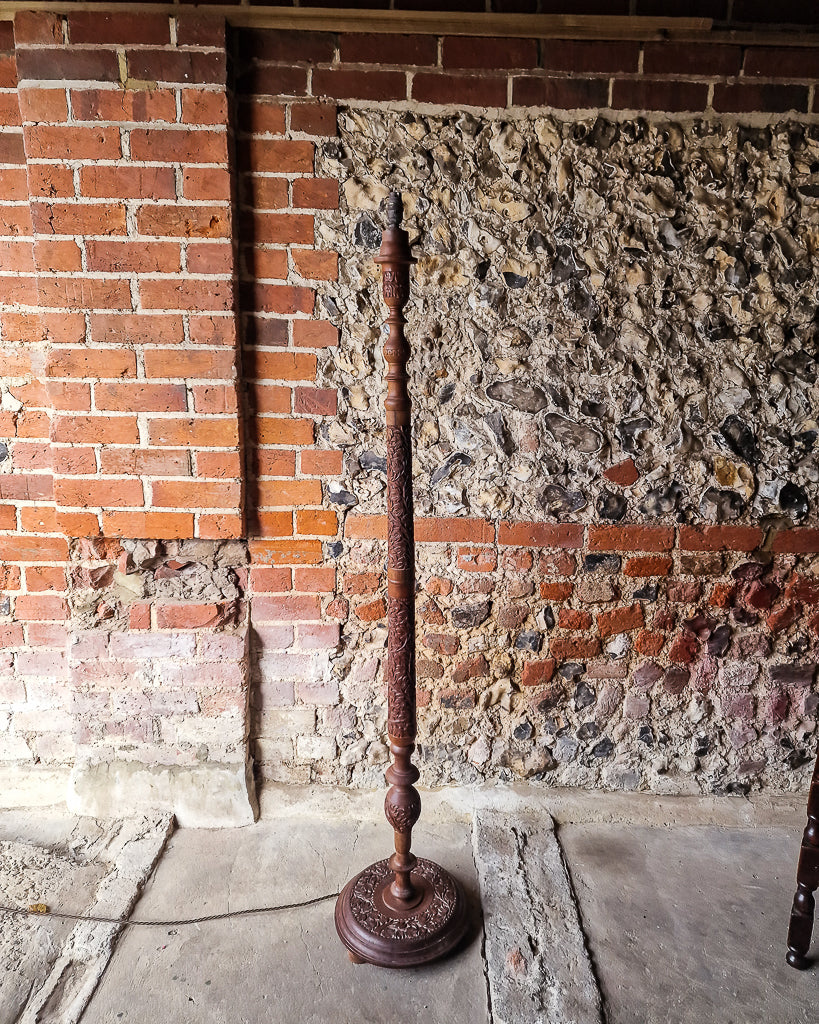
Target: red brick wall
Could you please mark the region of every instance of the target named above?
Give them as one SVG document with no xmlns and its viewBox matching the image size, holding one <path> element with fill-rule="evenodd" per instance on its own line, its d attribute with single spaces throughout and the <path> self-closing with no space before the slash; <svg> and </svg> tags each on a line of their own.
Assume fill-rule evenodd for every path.
<svg viewBox="0 0 819 1024">
<path fill-rule="evenodd" d="M 9 456 L 0 463 L 0 745 L 5 761 L 67 763 L 105 741 L 106 755 L 195 762 L 195 746 L 162 722 L 177 712 L 192 719 L 236 711 L 226 729 L 242 740 L 248 729 L 246 633 L 253 632 L 254 733 L 270 754 L 268 774 L 320 778 L 340 728 L 339 687 L 329 668 L 345 622 L 384 618 L 378 565 L 370 582 L 337 579 L 330 545 L 375 537 L 384 524 L 349 515 L 343 527 L 325 486 L 342 472 L 342 458 L 321 429 L 333 418 L 338 396 L 316 384 L 318 356 L 339 341 L 316 302 L 316 289 L 336 276 L 336 255 L 316 233 L 316 215 L 338 203 L 337 184 L 314 176 L 315 150 L 334 136 L 337 103 L 375 103 L 738 112 L 814 114 L 817 49 L 755 45 L 570 41 L 242 30 L 226 46 L 224 22 L 185 14 L 66 16 L 24 13 L 0 25 L 0 203 L 3 293 L 0 308 L 0 368 L 6 387 L 0 417 Z M 602 639 L 627 628 L 646 657 L 684 663 L 693 648 L 680 640 L 687 611 L 658 622 L 638 605 L 613 605 L 595 616 L 571 602 L 575 559 L 582 551 L 622 551 L 624 577 L 673 579 L 688 605 L 722 609 L 733 600 L 760 601 L 729 574 L 762 537 L 757 528 L 615 528 L 452 520 L 420 521 L 418 543 L 435 546 L 458 588 L 485 572 L 500 602 L 520 600 L 505 572 L 529 573 L 543 603 L 554 603 L 559 624 L 549 650 L 518 665 L 523 687 L 546 687 L 559 660 L 597 657 Z M 96 625 L 80 619 L 78 594 L 97 589 L 86 573 L 119 564 L 127 538 L 153 540 L 249 538 L 250 572 L 237 569 L 240 605 L 226 616 L 219 600 L 116 596 L 99 600 Z M 789 553 L 818 551 L 815 528 L 779 533 L 772 551 L 784 558 L 764 614 L 770 634 L 806 623 L 816 633 L 814 589 L 788 561 Z M 451 653 L 427 699 L 447 708 L 459 660 Z M 548 551 L 569 551 L 571 566 L 557 573 Z M 280 734 L 285 709 L 305 743 Z M 805 714 L 795 690 L 787 714 Z M 89 733 L 89 715 L 103 723 L 103 735 Z"/>
</svg>

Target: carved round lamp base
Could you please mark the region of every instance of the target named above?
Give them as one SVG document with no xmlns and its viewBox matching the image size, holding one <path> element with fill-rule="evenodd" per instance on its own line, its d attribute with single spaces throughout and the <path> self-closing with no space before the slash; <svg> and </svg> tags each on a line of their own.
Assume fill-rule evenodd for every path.
<svg viewBox="0 0 819 1024">
<path fill-rule="evenodd" d="M 391 968 L 404 968 L 429 963 L 441 958 L 453 950 L 464 936 L 467 925 L 466 903 L 461 885 L 442 868 L 431 861 L 419 858 L 411 877 L 421 897 L 412 909 L 404 910 L 390 907 L 389 887 L 395 877 L 386 859 L 371 865 L 351 880 L 342 891 L 336 904 L 335 922 L 338 935 L 354 960 Z"/>
</svg>

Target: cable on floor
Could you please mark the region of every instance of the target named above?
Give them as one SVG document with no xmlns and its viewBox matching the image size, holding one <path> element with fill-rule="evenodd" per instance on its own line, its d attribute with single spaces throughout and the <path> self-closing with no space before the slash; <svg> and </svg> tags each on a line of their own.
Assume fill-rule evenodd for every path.
<svg viewBox="0 0 819 1024">
<path fill-rule="evenodd" d="M 45 904 L 36 904 L 29 908 L 12 907 L 0 905 L 0 914 L 29 917 L 47 917 L 84 922 L 117 925 L 124 927 L 136 926 L 147 927 L 173 927 L 197 924 L 254 915 L 258 915 L 307 907 L 336 898 L 340 892 L 333 892 L 301 902 L 241 910 L 184 919 L 153 921 L 99 917 L 87 915 L 79 915 L 45 909 Z"/>
</svg>

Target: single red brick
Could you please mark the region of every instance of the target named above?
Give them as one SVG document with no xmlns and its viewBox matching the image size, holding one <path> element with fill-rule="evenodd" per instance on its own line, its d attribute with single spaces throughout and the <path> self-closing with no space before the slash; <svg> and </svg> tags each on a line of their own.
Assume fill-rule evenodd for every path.
<svg viewBox="0 0 819 1024">
<path fill-rule="evenodd" d="M 634 483 L 639 477 L 639 473 L 633 460 L 629 458 L 611 467 L 604 471 L 604 477 L 613 483 L 622 486 L 629 486 Z"/>
<path fill-rule="evenodd" d="M 486 678 L 489 674 L 489 664 L 483 654 L 479 654 L 455 666 L 452 672 L 452 681 L 456 684 L 462 684 L 473 678 Z"/>
<path fill-rule="evenodd" d="M 324 567 L 297 567 L 294 571 L 294 589 L 298 591 L 304 591 L 333 594 L 335 590 L 336 582 L 336 569 L 332 566 Z"/>
<path fill-rule="evenodd" d="M 799 575 L 795 575 L 788 583 L 786 590 L 786 599 L 808 604 L 819 604 L 819 578 L 810 576 Z"/>
<path fill-rule="evenodd" d="M 333 104 L 316 103 L 302 104 L 293 103 L 290 108 L 290 123 L 292 131 L 324 137 L 332 137 L 337 135 L 337 107 Z M 390 36 L 381 36 L 380 38 L 393 38 Z M 341 39 L 348 38 L 344 35 Z"/>
<path fill-rule="evenodd" d="M 221 202 L 228 202 L 230 195 L 230 176 L 226 168 L 194 167 L 185 167 L 183 171 L 182 184 L 184 198 L 191 201 Z M 225 215 L 222 219 L 230 223 L 229 217 Z M 200 228 L 199 234 L 203 233 Z"/>
<path fill-rule="evenodd" d="M 80 188 L 83 196 L 94 198 L 117 198 L 176 199 L 176 190 L 173 167 L 145 167 L 94 165 L 80 167 Z"/>
<path fill-rule="evenodd" d="M 606 526 L 592 525 L 589 529 L 589 551 L 668 551 L 674 546 L 674 527 L 632 525 L 626 526 Z"/>
<path fill-rule="evenodd" d="M 774 537 L 773 549 L 774 553 L 814 553 L 819 552 L 819 528 L 802 527 L 781 531 Z"/>
<path fill-rule="evenodd" d="M 552 638 L 549 642 L 549 652 L 559 661 L 581 661 L 599 656 L 601 648 L 600 641 L 595 638 L 588 639 L 577 637 L 565 637 L 561 638 Z"/>
<path fill-rule="evenodd" d="M 253 614 L 254 620 L 262 622 L 317 621 L 321 620 L 321 604 L 319 596 L 307 595 L 285 595 L 268 597 L 255 597 L 253 601 Z"/>
<path fill-rule="evenodd" d="M 238 443 L 238 425 L 234 417 L 192 418 L 174 417 L 170 418 L 151 418 L 148 423 L 149 443 L 153 445 L 167 445 L 179 447 L 235 447 Z"/>
<path fill-rule="evenodd" d="M 707 104 L 708 84 L 665 80 L 634 79 L 614 80 L 611 105 L 615 109 L 627 109 L 678 112 L 685 111 L 703 111 Z"/>
<path fill-rule="evenodd" d="M 744 76 L 758 76 L 774 78 L 788 78 L 794 80 L 819 79 L 819 65 L 816 48 L 750 46 L 745 49 L 744 68 Z"/>
<path fill-rule="evenodd" d="M 251 138 L 241 143 L 242 166 L 251 167 L 257 173 L 313 173 L 315 144 L 310 141 Z"/>
<path fill-rule="evenodd" d="M 301 451 L 300 456 L 300 468 L 302 473 L 317 476 L 327 476 L 340 474 L 343 467 L 343 456 L 341 452 L 329 451 L 314 451 Z"/>
<path fill-rule="evenodd" d="M 605 638 L 609 636 L 634 630 L 644 625 L 644 618 L 642 606 L 637 602 L 628 607 L 614 609 L 599 613 L 597 617 L 598 627 L 601 637 Z"/>
<path fill-rule="evenodd" d="M 117 52 L 112 48 L 88 49 L 70 49 L 58 46 L 42 46 L 44 47 L 18 49 L 16 55 L 19 80 L 101 81 L 108 82 L 119 82 L 120 72 Z"/>
<path fill-rule="evenodd" d="M 741 112 L 762 111 L 766 112 L 807 111 L 808 97 L 808 87 L 799 85 L 751 83 L 723 84 L 717 83 L 714 88 L 713 109 L 719 112 Z"/>
<path fill-rule="evenodd" d="M 260 511 L 255 507 L 250 514 L 251 524 L 251 535 L 257 538 L 292 537 L 293 533 L 293 511 Z M 287 551 L 283 551 L 277 559 L 275 552 L 271 552 L 271 559 L 277 561 L 278 564 L 290 564 L 286 556 Z M 318 559 L 310 559 L 309 562 L 314 562 Z"/>
<path fill-rule="evenodd" d="M 207 91 L 200 89 L 182 89 L 182 120 L 184 124 L 207 125 L 213 126 L 226 124 L 227 119 L 227 96 L 222 92 Z"/>
<path fill-rule="evenodd" d="M 598 73 L 608 75 L 619 72 L 633 73 L 637 72 L 640 49 L 639 43 L 630 41 L 579 41 L 560 39 L 548 39 L 541 42 L 542 53 L 541 60 L 542 65 L 546 70 L 567 72 L 573 75 L 583 72 Z"/>
<path fill-rule="evenodd" d="M 590 628 L 592 622 L 591 615 L 588 611 L 569 608 L 561 608 L 558 617 L 558 627 L 571 630 L 584 630 Z"/>
<path fill-rule="evenodd" d="M 574 109 L 592 109 L 607 106 L 609 86 L 608 79 L 586 79 L 571 77 L 563 78 L 523 76 L 513 78 L 513 88 L 512 101 L 515 106 L 544 106 L 567 110 Z"/>
<path fill-rule="evenodd" d="M 184 162 L 189 164 L 204 163 L 227 163 L 228 158 L 226 133 L 204 129 L 195 130 L 188 128 L 170 129 L 153 128 L 132 130 L 130 138 L 132 159 L 136 160 L 165 161 L 175 163 Z"/>
<path fill-rule="evenodd" d="M 226 53 L 217 51 L 175 50 L 168 49 L 145 49 L 129 50 L 126 53 L 129 78 L 161 82 L 213 84 L 223 85 L 226 77 Z"/>
<path fill-rule="evenodd" d="M 122 89 L 99 89 L 75 88 L 70 91 L 73 115 L 76 121 L 109 121 L 148 122 L 163 121 L 173 123 L 176 119 L 176 103 L 174 91 L 170 89 L 136 90 Z"/>
<path fill-rule="evenodd" d="M 510 545 L 532 547 L 536 546 L 543 547 L 574 549 L 582 547 L 584 534 L 584 525 L 578 524 L 526 523 L 527 522 L 514 523 L 505 521 L 500 523 L 498 543 L 502 545 Z"/>
<path fill-rule="evenodd" d="M 315 69 L 312 76 L 312 91 L 315 96 L 324 96 L 341 99 L 384 100 L 405 100 L 407 96 L 407 77 L 404 72 L 394 71 L 371 71 L 336 69 Z"/>
<path fill-rule="evenodd" d="M 666 637 L 664 633 L 641 630 L 635 641 L 634 648 L 637 653 L 643 655 L 650 657 L 654 657 L 660 653 L 664 645 Z"/>
<path fill-rule="evenodd" d="M 12 44 L 39 44 L 46 45 L 63 44 L 63 19 L 59 14 L 42 11 L 17 11 L 14 16 L 13 31 L 14 39 Z"/>
<path fill-rule="evenodd" d="M 19 622 L 52 620 L 57 621 L 66 619 L 68 615 L 67 603 L 63 598 L 55 595 L 31 595 L 21 594 L 14 601 L 14 616 Z"/>
<path fill-rule="evenodd" d="M 168 16 L 163 14 L 152 14 L 144 11 L 137 14 L 121 12 L 114 14 L 108 14 L 98 11 L 80 11 L 70 13 L 68 20 L 68 37 L 71 43 L 114 44 L 146 44 L 161 45 L 170 43 L 170 26 Z"/>
<path fill-rule="evenodd" d="M 666 595 L 669 602 L 674 603 L 689 604 L 698 600 L 701 594 L 702 590 L 701 584 L 697 581 L 681 580 L 674 580 L 668 582 Z"/>
<path fill-rule="evenodd" d="M 317 178 L 299 178 L 292 182 L 292 204 L 294 208 L 319 209 L 338 209 L 339 197 L 339 186 L 337 181 L 333 179 Z"/>
<path fill-rule="evenodd" d="M 418 542 L 461 542 L 481 544 L 494 543 L 494 525 L 486 520 L 471 518 L 435 518 L 419 518 L 415 524 L 415 537 Z"/>
<path fill-rule="evenodd" d="M 694 46 L 689 43 L 666 42 L 645 42 L 643 57 L 643 73 L 647 75 L 674 75 L 720 77 L 738 76 L 742 62 L 742 47 L 732 45 L 711 45 L 700 43 Z"/>
<path fill-rule="evenodd" d="M 338 394 L 335 389 L 297 387 L 295 391 L 293 412 L 302 414 L 322 416 L 328 415 L 334 416 L 337 410 Z"/>
<path fill-rule="evenodd" d="M 314 220 L 312 216 L 305 214 L 255 212 L 243 218 L 243 228 L 254 240 L 254 244 L 296 244 L 311 245 L 314 241 Z"/>
<path fill-rule="evenodd" d="M 125 208 L 123 204 L 107 203 L 54 203 L 32 202 L 31 207 L 34 230 L 45 235 L 124 235 L 127 230 Z"/>
<path fill-rule="evenodd" d="M 68 110 L 65 89 L 58 89 L 29 88 L 19 90 L 18 95 L 21 118 L 27 122 L 61 124 L 68 120 Z"/>
<path fill-rule="evenodd" d="M 182 16 L 176 15 L 177 30 L 177 46 L 190 45 L 212 46 L 222 48 L 225 42 L 225 19 L 217 15 L 212 16 L 202 12 L 201 8 L 188 16 Z"/>
<path fill-rule="evenodd" d="M 343 33 L 339 39 L 341 63 L 370 63 L 408 66 L 435 65 L 437 61 L 437 38 L 433 35 L 385 34 Z"/>
<path fill-rule="evenodd" d="M 337 280 L 338 274 L 338 254 L 331 252 L 292 248 L 290 249 L 296 273 L 303 278 L 316 281 Z"/>
<path fill-rule="evenodd" d="M 86 161 L 101 160 L 113 160 L 121 157 L 120 130 L 114 127 L 79 127 L 75 125 L 39 125 L 28 128 L 26 132 L 26 147 L 28 159 L 35 160 L 61 158 Z"/>
<path fill-rule="evenodd" d="M 223 625 L 230 616 L 230 609 L 228 604 L 206 603 L 161 603 L 156 606 L 157 627 L 161 629 L 196 629 L 206 627 L 217 627 Z"/>
<path fill-rule="evenodd" d="M 556 662 L 554 658 L 549 658 L 539 661 L 529 661 L 524 664 L 521 680 L 522 685 L 527 686 L 536 686 L 548 682 L 553 678 L 556 667 Z"/>
<path fill-rule="evenodd" d="M 189 349 L 157 349 L 146 349 L 143 354 L 146 378 L 199 380 L 200 379 L 222 379 L 232 380 L 235 376 L 235 357 L 232 351 L 193 351 Z"/>
<path fill-rule="evenodd" d="M 334 58 L 336 38 L 333 33 L 308 31 L 253 28 L 239 31 L 239 51 L 245 59 L 269 62 L 287 62 L 330 63 Z"/>
<path fill-rule="evenodd" d="M 338 329 L 327 321 L 309 320 L 294 320 L 293 325 L 293 343 L 298 347 L 315 348 L 334 347 L 338 346 Z"/>
<path fill-rule="evenodd" d="M 745 603 L 756 610 L 765 611 L 770 609 L 780 593 L 780 588 L 773 582 L 764 583 L 760 580 L 752 580 L 745 589 L 743 596 Z"/>
<path fill-rule="evenodd" d="M 680 529 L 679 545 L 682 550 L 705 551 L 725 550 L 740 551 L 751 551 L 757 548 L 762 540 L 762 530 L 758 527 L 730 526 L 724 525 L 697 527 L 682 525 Z"/>
<path fill-rule="evenodd" d="M 151 629 L 151 604 L 144 602 L 136 602 L 129 607 L 128 629 L 135 630 Z"/>
<path fill-rule="evenodd" d="M 680 567 L 682 574 L 699 576 L 704 575 L 720 576 L 723 572 L 725 565 L 725 555 L 719 551 L 710 551 L 708 552 L 682 552 L 680 558 Z"/>
<path fill-rule="evenodd" d="M 418 612 L 421 619 L 429 625 L 442 625 L 445 621 L 443 613 L 437 603 L 434 600 L 430 599 L 420 605 Z"/>
<path fill-rule="evenodd" d="M 673 560 L 671 556 L 638 556 L 627 560 L 623 569 L 625 576 L 634 577 L 666 576 L 673 566 Z"/>
<path fill-rule="evenodd" d="M 338 532 L 338 515 L 334 510 L 322 509 L 297 509 L 296 514 L 296 534 L 302 536 L 317 536 L 334 537 Z M 314 485 L 314 481 L 309 482 Z"/>
<path fill-rule="evenodd" d="M 442 66 L 447 69 L 471 69 L 493 71 L 500 69 L 523 68 L 532 68 L 538 65 L 538 48 L 536 40 L 508 38 L 503 40 L 503 45 L 499 46 L 497 39 L 465 36 L 447 36 L 443 38 L 442 53 Z M 435 63 L 433 60 L 424 63 Z"/>
<path fill-rule="evenodd" d="M 349 603 L 345 598 L 337 597 L 327 606 L 326 614 L 330 617 L 343 621 L 347 619 L 349 612 Z"/>
<path fill-rule="evenodd" d="M 305 97 L 307 92 L 307 67 L 291 67 L 272 65 L 253 65 L 240 77 L 240 86 L 244 94 L 259 96 L 269 96 L 279 101 L 284 97 Z"/>
<path fill-rule="evenodd" d="M 315 424 L 313 420 L 305 419 L 295 419 L 291 417 L 261 417 L 257 419 L 255 440 L 257 444 L 264 445 L 271 444 L 310 445 L 314 442 Z"/>
<path fill-rule="evenodd" d="M 505 107 L 507 100 L 507 78 L 503 75 L 458 75 L 421 72 L 414 75 L 412 82 L 412 99 L 419 102 L 426 102 L 486 107 Z"/>
<path fill-rule="evenodd" d="M 540 585 L 540 595 L 543 599 L 551 601 L 558 601 L 568 599 L 571 595 L 573 591 L 573 584 L 568 582 L 558 582 L 554 583 L 548 582 L 542 582 Z"/>
</svg>

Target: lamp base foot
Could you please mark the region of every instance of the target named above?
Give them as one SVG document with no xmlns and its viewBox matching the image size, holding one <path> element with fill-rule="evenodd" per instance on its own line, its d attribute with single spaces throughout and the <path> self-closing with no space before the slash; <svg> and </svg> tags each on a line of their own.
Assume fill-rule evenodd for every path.
<svg viewBox="0 0 819 1024">
<path fill-rule="evenodd" d="M 467 923 L 466 902 L 462 888 L 456 879 L 434 862 L 419 858 L 411 876 L 413 883 L 422 894 L 419 902 L 406 911 L 387 904 L 383 895 L 395 878 L 386 859 L 371 865 L 347 883 L 336 902 L 335 921 L 337 933 L 350 955 L 351 960 L 389 968 L 405 968 L 430 963 L 444 957 L 456 947 L 466 933 Z"/>
</svg>

